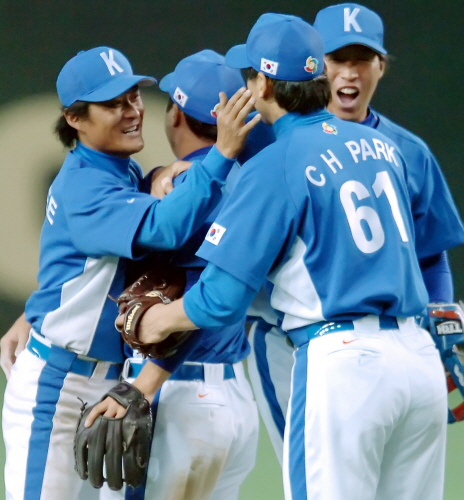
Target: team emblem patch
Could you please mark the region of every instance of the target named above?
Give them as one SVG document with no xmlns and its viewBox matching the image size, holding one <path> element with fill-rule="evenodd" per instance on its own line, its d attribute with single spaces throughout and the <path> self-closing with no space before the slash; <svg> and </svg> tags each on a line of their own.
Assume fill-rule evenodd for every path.
<svg viewBox="0 0 464 500">
<path fill-rule="evenodd" d="M 217 118 L 218 114 L 217 116 L 217 111 L 219 107 L 220 103 L 217 103 L 214 107 L 210 112 L 211 116 L 214 116 L 212 117 Z"/>
<path fill-rule="evenodd" d="M 276 75 L 277 73 L 278 67 L 278 63 L 264 58 L 261 58 L 261 64 L 260 69 L 261 71 L 272 75 Z"/>
<path fill-rule="evenodd" d="M 310 56 L 310 57 L 307 58 L 305 67 L 304 68 L 306 72 L 313 74 L 315 74 L 317 70 L 318 66 L 319 63 L 317 59 Z"/>
<path fill-rule="evenodd" d="M 175 90 L 173 97 L 173 98 L 181 107 L 185 107 L 188 97 L 178 86 Z"/>
<path fill-rule="evenodd" d="M 223 236 L 227 229 L 217 223 L 213 223 L 210 228 L 205 238 L 205 241 L 209 241 L 211 243 L 215 245 L 218 245 Z"/>
<path fill-rule="evenodd" d="M 336 127 L 325 122 L 323 122 L 322 125 L 323 131 L 328 134 L 337 135 L 338 133 L 338 131 Z"/>
</svg>

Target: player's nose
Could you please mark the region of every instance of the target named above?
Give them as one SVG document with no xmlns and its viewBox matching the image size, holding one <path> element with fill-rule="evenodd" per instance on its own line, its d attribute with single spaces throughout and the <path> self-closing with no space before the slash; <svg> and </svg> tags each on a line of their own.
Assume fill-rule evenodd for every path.
<svg viewBox="0 0 464 500">
<path fill-rule="evenodd" d="M 130 103 L 130 102 L 125 104 L 124 109 L 124 113 L 125 117 L 133 118 L 135 117 L 139 117 L 141 114 L 141 110 L 140 106 L 139 106 L 134 103 Z"/>
<path fill-rule="evenodd" d="M 340 76 L 346 79 L 352 80 L 358 77 L 359 74 L 357 65 L 353 62 L 352 61 L 348 61 L 341 67 L 340 72 Z"/>
</svg>

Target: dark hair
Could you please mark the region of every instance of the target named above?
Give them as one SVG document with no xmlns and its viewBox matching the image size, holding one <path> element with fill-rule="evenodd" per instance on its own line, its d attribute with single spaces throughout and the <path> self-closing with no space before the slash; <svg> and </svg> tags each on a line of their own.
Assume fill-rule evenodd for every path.
<svg viewBox="0 0 464 500">
<path fill-rule="evenodd" d="M 272 85 L 273 95 L 278 105 L 288 112 L 298 112 L 304 114 L 312 113 L 324 108 L 328 105 L 330 98 L 330 85 L 326 75 L 323 74 L 313 79 L 305 81 L 288 81 L 272 79 L 265 75 L 265 76 Z M 255 79 L 258 73 L 255 69 L 251 68 L 248 71 L 247 79 L 251 80 Z"/>
<path fill-rule="evenodd" d="M 65 112 L 81 118 L 87 118 L 89 110 L 89 102 L 77 101 L 68 107 L 62 107 L 61 114 L 57 120 L 54 129 L 54 131 L 63 145 L 68 148 L 72 148 L 78 139 L 78 131 L 73 127 L 69 125 L 65 117 Z"/>
<path fill-rule="evenodd" d="M 369 47 L 358 44 L 352 44 L 340 48 L 326 54 L 327 57 L 338 62 L 345 62 L 354 59 L 361 59 L 372 61 L 376 56 L 384 64 L 386 68 L 388 67 L 390 62 L 394 60 L 393 56 L 387 54 L 383 54 Z"/>
<path fill-rule="evenodd" d="M 184 112 L 184 115 L 186 119 L 186 122 L 190 130 L 198 137 L 202 139 L 210 140 L 216 142 L 217 138 L 217 125 L 213 124 L 209 124 L 198 120 L 190 116 Z M 169 98 L 167 105 L 166 112 L 169 112 L 174 104 L 173 100 Z"/>
</svg>

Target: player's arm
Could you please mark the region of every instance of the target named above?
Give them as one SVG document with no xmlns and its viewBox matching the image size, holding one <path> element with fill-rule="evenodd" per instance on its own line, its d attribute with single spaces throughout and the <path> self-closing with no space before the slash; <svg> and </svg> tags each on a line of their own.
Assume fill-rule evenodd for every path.
<svg viewBox="0 0 464 500">
<path fill-rule="evenodd" d="M 158 166 L 151 170 L 144 178 L 140 185 L 140 190 L 145 193 L 149 193 L 156 198 L 161 199 L 167 194 L 169 194 L 173 189 L 173 179 L 183 172 L 189 169 L 193 162 L 187 161 L 177 160 L 167 166 Z"/>
<path fill-rule="evenodd" d="M 15 322 L 8 331 L 2 338 L 0 342 L 0 347 L 1 351 L 0 360 L 1 367 L 8 379 L 12 367 L 19 353 L 23 351 L 26 345 L 28 338 L 31 326 L 27 321 L 25 317 L 25 313 L 23 313 Z"/>
<path fill-rule="evenodd" d="M 75 187 L 69 192 L 63 205 L 73 235 L 76 235 L 74 243 L 81 252 L 91 256 L 115 255 L 133 258 L 150 251 L 173 249 L 182 246 L 187 240 L 201 225 L 222 197 L 222 188 L 248 133 L 260 120 L 259 114 L 246 124 L 244 119 L 255 103 L 249 92 L 241 89 L 228 101 L 224 94 L 222 98 L 222 107 L 218 112 L 218 136 L 217 143 L 202 162 L 196 162 L 191 168 L 188 178 L 169 195 L 160 200 L 134 190 L 123 189 L 108 180 L 107 189 L 98 179 L 106 174 L 96 169 L 73 169 L 67 182 Z M 115 227 L 119 228 L 116 235 L 114 230 Z M 93 172 L 81 172 L 84 170 L 92 170 Z"/>
<path fill-rule="evenodd" d="M 408 184 L 410 190 L 415 226 L 416 250 L 420 259 L 440 254 L 442 252 L 464 243 L 464 226 L 443 173 L 436 159 L 426 146 L 417 158 L 417 163 L 423 166 L 423 170 L 418 170 L 416 175 L 410 174 Z M 412 166 L 408 162 L 408 168 Z M 412 167 L 416 167 L 413 162 Z"/>
<path fill-rule="evenodd" d="M 142 393 L 150 404 L 153 400 L 156 393 L 171 374 L 155 364 L 146 362 L 140 373 L 132 384 Z M 90 427 L 98 416 L 102 415 L 109 418 L 122 418 L 126 413 L 127 409 L 111 397 L 107 397 L 101 402 L 95 406 L 89 414 L 85 423 L 85 427 Z"/>
<path fill-rule="evenodd" d="M 208 215 L 220 201 L 226 177 L 235 161 L 222 155 L 219 150 L 213 148 L 203 162 L 194 162 L 185 181 L 163 199 L 154 201 L 145 214 L 135 234 L 133 245 L 136 254 L 158 250 L 170 250 L 180 248 L 201 226 Z"/>
<path fill-rule="evenodd" d="M 142 318 L 139 335 L 140 340 L 145 343 L 154 342 L 159 342 L 175 331 L 202 328 L 218 327 L 235 323 L 245 316 L 248 307 L 252 301 L 257 291 L 225 271 L 210 263 L 202 274 L 200 279 L 182 298 L 167 305 L 158 304 L 150 308 Z"/>
<path fill-rule="evenodd" d="M 217 121 L 218 127 L 217 142 L 202 162 L 195 162 L 190 171 L 185 181 L 173 192 L 151 208 L 136 236 L 135 244 L 138 248 L 146 251 L 159 249 L 163 250 L 179 248 L 201 226 L 205 218 L 220 199 L 222 195 L 221 189 L 225 183 L 227 175 L 235 161 L 236 157 L 243 148 L 246 138 L 251 129 L 260 122 L 260 114 L 246 122 L 247 116 L 254 105 L 254 101 L 249 90 L 240 89 L 229 101 L 224 93 L 220 92 L 220 103 Z M 209 180 L 199 182 L 195 180 L 197 172 L 201 173 L 205 168 L 212 173 Z M 192 196 L 192 203 L 204 203 L 201 214 L 185 202 L 185 196 Z M 218 181 L 218 189 L 215 193 L 211 192 L 211 187 Z M 182 208 L 189 208 L 180 212 L 180 206 L 176 201 L 182 197 Z M 173 235 L 183 235 L 180 241 Z M 216 171 L 220 167 L 220 176 Z M 153 226 L 158 229 L 153 232 Z M 163 242 L 168 243 L 164 247 Z M 159 206 L 164 208 L 160 211 Z"/>
<path fill-rule="evenodd" d="M 145 191 L 160 199 L 171 192 L 173 189 L 173 179 L 190 167 L 192 163 L 184 161 L 177 161 L 167 167 L 158 167 L 148 174 L 149 179 L 144 180 L 144 186 L 151 185 L 151 190 L 146 188 Z M 257 154 L 268 145 L 275 141 L 275 135 L 271 126 L 261 121 L 251 129 L 246 139 L 244 147 L 237 157 L 237 162 L 242 165 Z M 247 118 L 247 122 L 253 119 L 258 114 L 252 111 Z"/>
<path fill-rule="evenodd" d="M 421 259 L 419 262 L 422 274 L 429 296 L 429 302 L 433 303 L 437 303 L 441 302 L 446 303 L 452 303 L 454 298 L 454 290 L 452 276 L 447 253 L 446 251 L 436 255 Z"/>
</svg>

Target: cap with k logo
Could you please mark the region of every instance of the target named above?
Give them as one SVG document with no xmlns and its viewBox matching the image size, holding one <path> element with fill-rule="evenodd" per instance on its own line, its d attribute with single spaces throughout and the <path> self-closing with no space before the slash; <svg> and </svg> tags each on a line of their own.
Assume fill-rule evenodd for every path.
<svg viewBox="0 0 464 500">
<path fill-rule="evenodd" d="M 80 52 L 65 64 L 58 76 L 56 85 L 59 98 L 64 107 L 69 107 L 76 101 L 95 102 L 101 102 L 113 99 L 136 85 L 151 85 L 157 82 L 152 77 L 133 74 L 132 68 L 127 58 L 120 52 L 109 47 L 103 46 Z"/>
<path fill-rule="evenodd" d="M 314 26 L 320 34 L 323 40 L 326 53 L 329 53 L 348 45 L 353 45 L 357 44 L 366 46 L 381 54 L 388 54 L 383 45 L 383 40 L 384 32 L 382 20 L 375 12 L 361 5 L 353 3 L 345 3 L 328 7 L 319 11 L 314 22 Z"/>
</svg>

